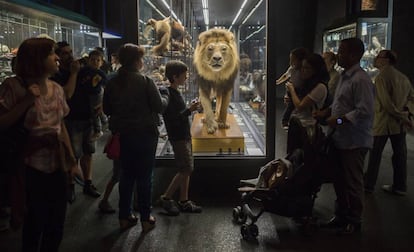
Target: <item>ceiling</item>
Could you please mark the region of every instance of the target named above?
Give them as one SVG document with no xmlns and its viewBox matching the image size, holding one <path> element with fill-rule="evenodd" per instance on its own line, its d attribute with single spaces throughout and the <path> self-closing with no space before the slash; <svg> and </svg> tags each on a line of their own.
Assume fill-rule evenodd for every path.
<svg viewBox="0 0 414 252">
<path fill-rule="evenodd" d="M 227 29 L 231 25 L 238 11 L 245 0 L 207 0 L 209 9 L 209 27 L 220 26 L 225 26 Z M 190 12 L 194 13 L 195 21 L 197 26 L 205 27 L 202 4 L 202 0 L 164 0 L 171 6 L 173 6 L 172 10 L 176 13 L 179 19 L 185 20 L 183 16 L 190 16 L 186 13 Z M 266 1 L 256 0 L 247 0 L 247 1 L 243 9 L 234 26 L 241 24 L 242 22 L 253 8 L 261 1 L 259 6 L 246 22 L 245 25 L 261 25 L 265 24 L 266 18 Z M 156 7 L 160 9 L 164 14 L 169 12 L 162 0 L 151 0 Z M 187 5 L 187 9 L 183 7 Z"/>
</svg>

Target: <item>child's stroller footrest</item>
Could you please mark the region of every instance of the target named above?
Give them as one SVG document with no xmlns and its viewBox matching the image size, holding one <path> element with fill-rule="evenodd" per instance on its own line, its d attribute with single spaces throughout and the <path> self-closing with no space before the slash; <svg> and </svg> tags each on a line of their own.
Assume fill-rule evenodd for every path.
<svg viewBox="0 0 414 252">
<path fill-rule="evenodd" d="M 268 199 L 263 199 L 262 203 L 265 211 L 288 217 L 297 217 L 312 216 L 313 206 L 314 201 L 311 195 L 293 197 L 279 194 L 276 198 Z"/>
</svg>

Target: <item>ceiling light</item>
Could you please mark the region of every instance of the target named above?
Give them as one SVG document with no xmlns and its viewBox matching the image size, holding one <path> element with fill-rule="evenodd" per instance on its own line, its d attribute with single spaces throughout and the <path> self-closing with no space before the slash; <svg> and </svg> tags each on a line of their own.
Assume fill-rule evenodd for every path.
<svg viewBox="0 0 414 252">
<path fill-rule="evenodd" d="M 162 0 L 163 3 L 167 8 L 170 12 L 173 17 L 181 24 L 183 23 L 180 21 L 175 13 L 165 0 Z"/>
<path fill-rule="evenodd" d="M 147 3 L 157 12 L 164 18 L 166 18 L 166 16 L 153 4 L 150 0 L 146 0 Z"/>
<path fill-rule="evenodd" d="M 206 30 L 210 29 L 209 28 L 209 11 L 208 0 L 202 0 L 203 15 L 205 24 L 206 26 Z"/>
<path fill-rule="evenodd" d="M 244 1 L 241 6 L 234 19 L 231 25 L 228 30 L 231 30 L 232 27 L 236 22 L 241 12 L 246 4 L 248 0 L 244 0 Z"/>
<path fill-rule="evenodd" d="M 242 24 L 245 24 L 246 22 L 255 11 L 260 5 L 263 1 L 264 0 L 259 0 L 259 1 L 252 9 L 246 17 L 242 22 Z"/>
</svg>

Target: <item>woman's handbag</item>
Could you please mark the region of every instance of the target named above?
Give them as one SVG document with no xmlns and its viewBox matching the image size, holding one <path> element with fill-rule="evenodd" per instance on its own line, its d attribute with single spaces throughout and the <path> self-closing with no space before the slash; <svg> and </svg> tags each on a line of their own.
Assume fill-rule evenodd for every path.
<svg viewBox="0 0 414 252">
<path fill-rule="evenodd" d="M 21 156 L 28 136 L 28 132 L 25 128 L 23 124 L 25 113 L 21 118 L 20 118 L 18 122 L 9 128 L 5 130 L 0 132 L 0 159 L 2 163 L 2 168 L 0 169 L 0 173 L 16 173 L 16 167 L 22 159 Z"/>
<path fill-rule="evenodd" d="M 118 160 L 120 157 L 120 134 L 118 133 L 114 133 L 116 134 L 111 135 L 108 140 L 104 148 L 104 152 L 108 158 L 114 160 Z"/>
</svg>

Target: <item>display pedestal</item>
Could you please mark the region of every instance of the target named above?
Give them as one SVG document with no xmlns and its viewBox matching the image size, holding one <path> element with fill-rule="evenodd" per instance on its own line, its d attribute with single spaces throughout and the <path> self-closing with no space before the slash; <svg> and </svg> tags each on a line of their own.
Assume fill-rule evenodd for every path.
<svg viewBox="0 0 414 252">
<path fill-rule="evenodd" d="M 212 152 L 220 154 L 240 154 L 244 153 L 244 138 L 243 133 L 240 128 L 235 119 L 234 115 L 230 114 L 227 115 L 227 122 L 231 127 L 227 129 L 219 129 L 213 134 L 208 134 L 207 129 L 202 120 L 205 114 L 199 113 L 194 116 L 191 128 L 192 142 L 193 153 L 206 152 Z"/>
</svg>

